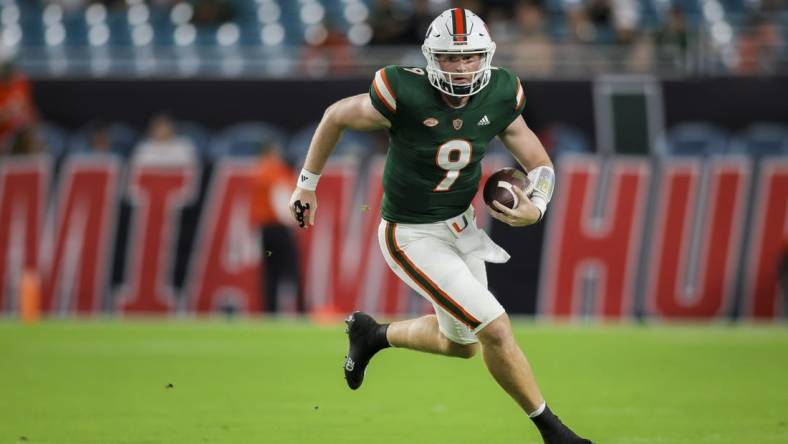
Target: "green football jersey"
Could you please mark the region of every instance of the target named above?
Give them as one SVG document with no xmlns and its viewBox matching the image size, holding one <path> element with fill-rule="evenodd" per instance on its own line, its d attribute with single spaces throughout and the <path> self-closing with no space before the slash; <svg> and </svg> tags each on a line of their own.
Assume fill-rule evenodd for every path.
<svg viewBox="0 0 788 444">
<path fill-rule="evenodd" d="M 454 217 L 467 209 L 478 189 L 481 175 L 481 162 L 489 141 L 510 125 L 522 112 L 526 100 L 519 79 L 510 70 L 493 68 L 489 85 L 473 96 L 463 108 L 453 110 L 442 98 L 439 91 L 431 85 L 424 70 L 420 68 L 388 66 L 377 72 L 370 88 L 370 94 L 373 106 L 391 121 L 389 144 L 383 179 L 384 196 L 382 206 L 382 216 L 386 221 L 404 223 L 431 223 Z"/>
</svg>

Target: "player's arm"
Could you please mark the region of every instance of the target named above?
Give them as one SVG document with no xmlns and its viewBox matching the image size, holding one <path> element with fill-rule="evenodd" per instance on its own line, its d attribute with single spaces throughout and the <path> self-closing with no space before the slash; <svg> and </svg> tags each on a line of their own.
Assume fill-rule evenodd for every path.
<svg viewBox="0 0 788 444">
<path fill-rule="evenodd" d="M 518 116 L 499 136 L 500 139 L 518 162 L 525 170 L 529 172 L 541 166 L 546 166 L 552 168 L 552 163 L 541 142 L 536 135 L 527 125 L 522 116 Z"/>
<path fill-rule="evenodd" d="M 331 153 L 334 149 L 344 130 L 348 129 L 366 131 L 389 128 L 391 125 L 388 119 L 375 109 L 368 94 L 360 94 L 355 96 L 347 97 L 336 102 L 327 108 L 314 134 L 307 154 L 304 166 L 306 170 L 315 174 L 321 173 Z"/>
<path fill-rule="evenodd" d="M 308 209 L 300 215 L 301 220 L 308 216 L 308 225 L 314 225 L 315 215 L 317 207 L 315 190 L 319 176 L 322 172 L 329 157 L 345 129 L 365 131 L 387 128 L 391 126 L 390 121 L 378 111 L 374 107 L 368 94 L 360 94 L 339 100 L 327 108 L 312 138 L 303 169 L 297 181 L 297 186 L 292 195 L 289 204 L 291 214 L 304 229 L 308 226 L 299 219 L 299 211 L 296 202 L 304 209 L 308 204 Z"/>
<path fill-rule="evenodd" d="M 533 188 L 531 195 L 527 197 L 523 190 L 514 189 L 518 193 L 521 204 L 516 208 L 511 210 L 500 204 L 496 206 L 502 214 L 492 213 L 495 218 L 514 226 L 524 226 L 537 222 L 541 219 L 552 196 L 555 181 L 552 163 L 539 139 L 527 125 L 521 115 L 519 116 L 498 136 L 517 161 L 527 172 Z"/>
</svg>

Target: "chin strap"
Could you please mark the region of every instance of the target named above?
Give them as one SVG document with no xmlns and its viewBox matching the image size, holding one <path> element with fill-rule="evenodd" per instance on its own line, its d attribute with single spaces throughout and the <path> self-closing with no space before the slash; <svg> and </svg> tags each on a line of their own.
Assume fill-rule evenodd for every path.
<svg viewBox="0 0 788 444">
<path fill-rule="evenodd" d="M 540 211 L 540 221 L 544 216 L 548 204 L 552 197 L 555 185 L 555 176 L 553 168 L 548 166 L 541 166 L 528 171 L 528 177 L 532 187 L 532 192 L 530 197 L 532 202 Z"/>
</svg>

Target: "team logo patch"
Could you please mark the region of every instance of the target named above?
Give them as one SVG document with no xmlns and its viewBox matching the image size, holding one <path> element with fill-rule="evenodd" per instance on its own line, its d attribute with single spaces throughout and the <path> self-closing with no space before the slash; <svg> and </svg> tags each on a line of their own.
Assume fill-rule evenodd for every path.
<svg viewBox="0 0 788 444">
<path fill-rule="evenodd" d="M 423 124 L 428 127 L 435 127 L 439 122 L 436 118 L 430 117 L 423 121 Z"/>
<path fill-rule="evenodd" d="M 452 121 L 454 129 L 456 130 L 460 130 L 463 124 L 463 120 L 458 118 L 459 119 L 455 119 Z"/>
</svg>

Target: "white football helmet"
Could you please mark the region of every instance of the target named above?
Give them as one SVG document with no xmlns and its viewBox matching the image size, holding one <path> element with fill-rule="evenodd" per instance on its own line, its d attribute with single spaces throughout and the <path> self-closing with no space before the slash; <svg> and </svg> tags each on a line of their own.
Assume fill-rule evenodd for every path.
<svg viewBox="0 0 788 444">
<path fill-rule="evenodd" d="M 491 63 L 496 46 L 490 36 L 489 31 L 484 21 L 471 11 L 461 8 L 453 8 L 443 12 L 433 21 L 428 29 L 422 49 L 423 54 L 427 60 L 427 72 L 430 83 L 442 92 L 455 97 L 466 97 L 477 93 L 489 84 L 491 73 Z M 440 54 L 481 54 L 480 70 L 461 73 L 454 73 L 441 70 L 437 57 Z M 467 84 L 457 84 L 452 81 L 453 77 L 459 75 L 472 75 L 472 81 Z"/>
</svg>

